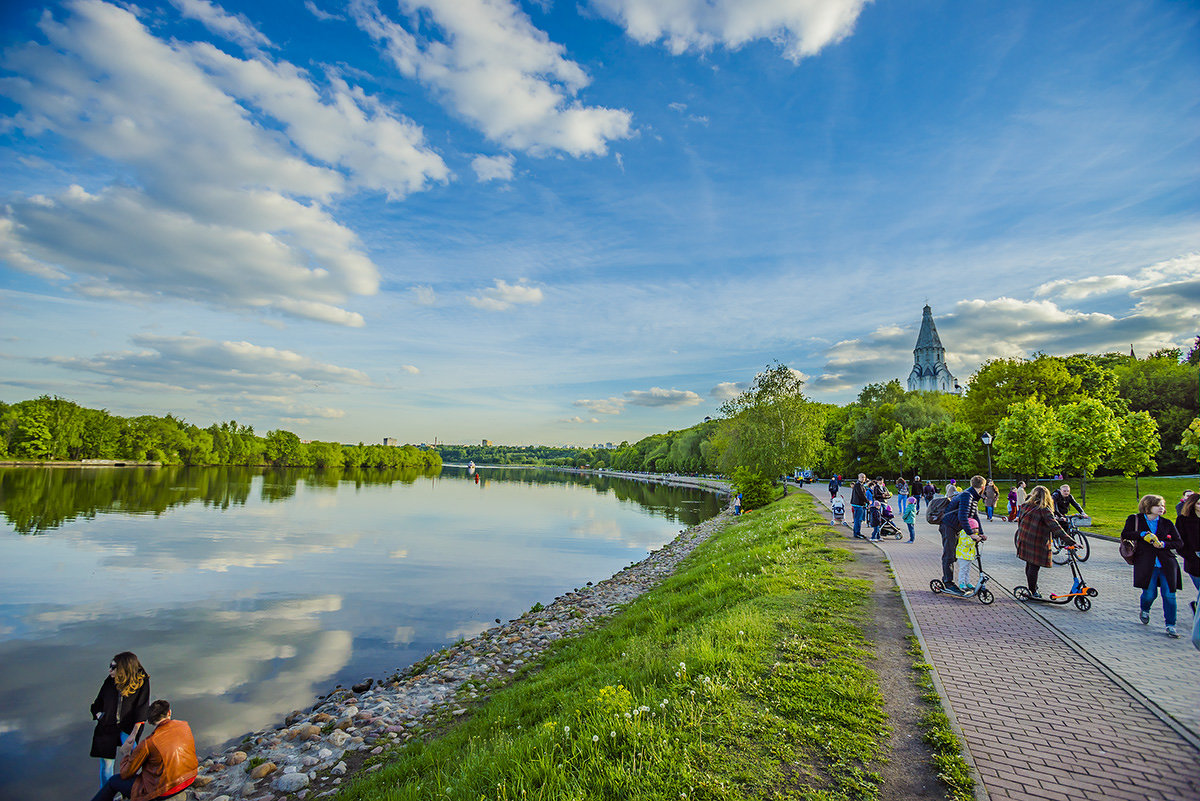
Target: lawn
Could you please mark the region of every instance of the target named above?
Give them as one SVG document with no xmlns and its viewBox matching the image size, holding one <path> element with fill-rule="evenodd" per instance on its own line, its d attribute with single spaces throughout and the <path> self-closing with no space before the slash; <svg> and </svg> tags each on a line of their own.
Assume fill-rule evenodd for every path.
<svg viewBox="0 0 1200 801">
<path fill-rule="evenodd" d="M 877 799 L 880 779 L 874 771 L 887 731 L 877 678 L 870 668 L 870 646 L 860 631 L 869 604 L 867 582 L 845 577 L 841 568 L 853 555 L 832 542 L 829 530 L 806 496 L 796 495 L 743 516 L 698 548 L 677 572 L 605 624 L 550 651 L 515 682 L 473 706 L 468 718 L 446 723 L 443 731 L 372 758 L 383 766 L 358 778 L 339 798 L 356 801 L 416 799 L 787 799 Z"/>
</svg>

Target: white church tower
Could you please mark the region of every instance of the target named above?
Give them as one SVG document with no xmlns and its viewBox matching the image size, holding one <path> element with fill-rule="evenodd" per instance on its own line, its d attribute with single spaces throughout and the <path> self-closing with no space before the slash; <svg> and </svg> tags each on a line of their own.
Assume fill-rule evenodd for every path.
<svg viewBox="0 0 1200 801">
<path fill-rule="evenodd" d="M 945 353 L 934 323 L 930 306 L 926 304 L 923 309 L 923 316 L 920 330 L 914 349 L 914 366 L 907 383 L 908 391 L 932 391 L 948 393 L 954 391 L 956 383 L 945 362 Z"/>
</svg>

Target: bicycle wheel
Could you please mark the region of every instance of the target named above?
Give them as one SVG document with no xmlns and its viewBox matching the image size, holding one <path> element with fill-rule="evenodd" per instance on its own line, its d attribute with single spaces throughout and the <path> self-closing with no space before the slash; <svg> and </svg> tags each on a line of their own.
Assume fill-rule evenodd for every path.
<svg viewBox="0 0 1200 801">
<path fill-rule="evenodd" d="M 1069 559 L 1069 552 L 1064 543 L 1063 539 L 1058 536 L 1053 536 L 1051 540 L 1052 552 L 1052 562 L 1056 565 L 1064 565 L 1068 563 Z"/>
<path fill-rule="evenodd" d="M 1075 529 L 1071 533 L 1077 543 L 1076 558 L 1079 562 L 1086 562 L 1090 555 L 1090 544 L 1088 538 L 1082 531 Z"/>
</svg>

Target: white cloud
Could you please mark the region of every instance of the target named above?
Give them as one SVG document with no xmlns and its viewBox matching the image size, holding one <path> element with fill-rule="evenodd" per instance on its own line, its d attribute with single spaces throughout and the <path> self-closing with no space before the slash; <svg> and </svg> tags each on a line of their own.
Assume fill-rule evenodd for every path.
<svg viewBox="0 0 1200 801">
<path fill-rule="evenodd" d="M 625 401 L 619 398 L 611 397 L 612 398 L 595 400 L 583 399 L 577 400 L 573 402 L 574 406 L 580 407 L 597 414 L 616 415 L 621 413 L 624 408 Z"/>
<path fill-rule="evenodd" d="M 633 39 L 643 44 L 664 41 L 668 49 L 676 55 L 692 50 L 705 51 L 721 46 L 735 49 L 751 41 L 765 38 L 779 46 L 785 57 L 794 62 L 817 53 L 827 45 L 839 42 L 850 34 L 859 15 L 868 0 L 700 0 L 590 0 L 591 6 L 624 28 Z"/>
<path fill-rule="evenodd" d="M 411 288 L 413 296 L 413 302 L 422 306 L 432 306 L 436 304 L 437 300 L 436 294 L 432 287 L 425 285 L 416 285 Z"/>
<path fill-rule="evenodd" d="M 472 162 L 472 166 L 480 182 L 485 182 L 495 180 L 509 181 L 513 178 L 515 159 L 512 155 L 489 156 L 479 155 Z"/>
<path fill-rule="evenodd" d="M 401 364 L 401 369 L 407 373 L 414 375 L 420 374 L 420 370 L 415 366 L 410 364 Z"/>
<path fill-rule="evenodd" d="M 947 364 L 963 386 L 980 363 L 990 358 L 1025 358 L 1038 351 L 1060 356 L 1076 353 L 1127 352 L 1131 345 L 1139 355 L 1170 347 L 1182 347 L 1194 337 L 1200 313 L 1200 254 L 1191 254 L 1149 266 L 1125 276 L 1100 276 L 1044 285 L 1035 291 L 1037 295 L 1053 294 L 1064 300 L 1080 300 L 1118 292 L 1134 301 L 1132 308 L 1123 314 L 1068 308 L 1050 299 L 1025 300 L 1007 297 L 963 300 L 943 312 L 934 309 L 935 321 L 946 352 Z M 892 325 L 881 326 L 866 337 L 839 341 L 826 351 L 825 370 L 809 384 L 815 392 L 831 395 L 856 390 L 865 384 L 899 378 L 904 384 L 912 365 L 912 351 L 920 318 L 907 329 Z"/>
<path fill-rule="evenodd" d="M 477 126 L 488 138 L 509 148 L 539 154 L 558 150 L 574 156 L 605 154 L 609 141 L 631 135 L 631 114 L 624 110 L 582 105 L 575 97 L 590 81 L 583 69 L 565 56 L 565 49 L 532 24 L 527 15 L 508 0 L 400 0 L 399 7 L 408 20 L 399 23 L 385 15 L 372 0 L 355 0 L 350 9 L 359 26 L 377 42 L 401 73 L 436 90 L 453 110 Z M 439 42 L 412 31 L 436 28 L 443 37 Z"/>
<path fill-rule="evenodd" d="M 692 391 L 669 390 L 658 387 L 653 387 L 647 391 L 634 390 L 623 393 L 626 401 L 631 405 L 662 408 L 676 408 L 696 405 L 701 402 L 701 397 L 696 393 Z"/>
<path fill-rule="evenodd" d="M 27 43 L 4 53 L 0 92 L 18 104 L 10 124 L 31 138 L 51 132 L 118 167 L 122 183 L 90 191 L 75 186 L 58 195 L 14 200 L 0 215 L 0 256 L 24 271 L 69 274 L 80 279 L 77 289 L 93 296 L 136 297 L 172 296 L 220 307 L 266 310 L 345 325 L 362 325 L 362 316 L 341 307 L 349 296 L 375 294 L 380 276 L 355 235 L 321 207 L 331 197 L 358 188 L 376 189 L 396 198 L 450 176 L 442 159 L 423 145 L 421 129 L 394 116 L 375 99 L 333 77 L 323 89 L 287 62 L 236 59 L 208 44 L 191 45 L 155 38 L 130 11 L 96 0 L 73 0 L 62 22 L 46 14 L 39 25 L 49 44 Z"/>
<path fill-rule="evenodd" d="M 521 279 L 515 284 L 511 285 L 501 279 L 495 279 L 493 287 L 482 290 L 478 296 L 468 296 L 467 300 L 475 307 L 491 311 L 504 311 L 515 305 L 533 305 L 540 304 L 543 299 L 543 294 L 540 288 L 529 286 L 525 279 Z"/>
<path fill-rule="evenodd" d="M 130 340 L 139 349 L 87 357 L 52 357 L 42 361 L 76 371 L 88 372 L 108 377 L 108 385 L 143 392 L 194 393 L 239 404 L 269 409 L 275 413 L 307 418 L 340 419 L 345 415 L 343 410 L 309 402 L 305 397 L 314 394 L 339 394 L 348 387 L 367 387 L 372 383 L 363 371 L 320 362 L 292 351 L 240 341 L 218 341 L 195 336 L 162 336 L 141 334 Z"/>
<path fill-rule="evenodd" d="M 340 20 L 344 20 L 346 17 L 325 11 L 319 7 L 311 0 L 305 0 L 304 4 L 306 9 L 316 18 L 321 21 Z"/>
<path fill-rule="evenodd" d="M 213 33 L 239 44 L 248 49 L 255 49 L 272 46 L 270 40 L 253 26 L 243 15 L 230 15 L 220 7 L 206 0 L 170 0 L 183 16 L 200 22 Z"/>
<path fill-rule="evenodd" d="M 557 422 L 571 424 L 596 424 L 601 421 L 597 418 L 593 417 L 585 420 L 585 419 L 578 416 L 567 418 L 560 418 Z"/>
<path fill-rule="evenodd" d="M 710 396 L 720 401 L 725 401 L 730 400 L 738 396 L 748 388 L 748 384 L 744 382 L 721 382 L 712 388 L 709 392 Z"/>
</svg>

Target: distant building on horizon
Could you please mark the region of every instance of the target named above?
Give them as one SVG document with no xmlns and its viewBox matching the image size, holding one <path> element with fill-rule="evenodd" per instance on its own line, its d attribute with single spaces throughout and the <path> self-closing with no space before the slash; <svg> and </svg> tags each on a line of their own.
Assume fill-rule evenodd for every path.
<svg viewBox="0 0 1200 801">
<path fill-rule="evenodd" d="M 388 437 L 383 437 L 383 445 L 386 447 L 398 447 L 402 444 L 396 438 Z"/>
<path fill-rule="evenodd" d="M 487 447 L 492 445 L 493 444 L 491 440 L 486 439 L 482 439 L 481 444 L 483 447 Z"/>
<path fill-rule="evenodd" d="M 914 366 L 907 381 L 908 391 L 928 391 L 950 393 L 958 391 L 958 383 L 945 364 L 945 350 L 940 340 L 932 315 L 931 307 L 927 304 L 923 308 L 922 322 L 914 350 Z"/>
</svg>

